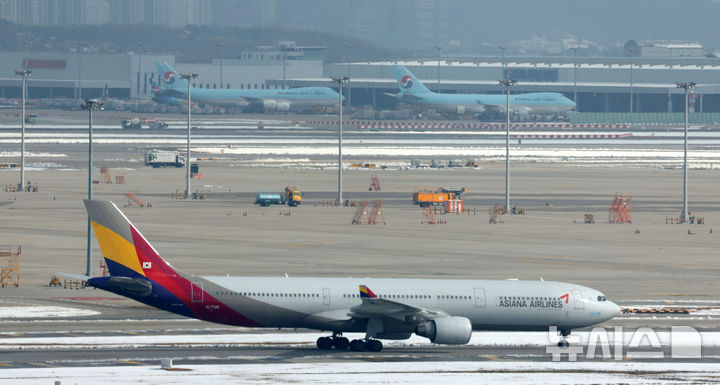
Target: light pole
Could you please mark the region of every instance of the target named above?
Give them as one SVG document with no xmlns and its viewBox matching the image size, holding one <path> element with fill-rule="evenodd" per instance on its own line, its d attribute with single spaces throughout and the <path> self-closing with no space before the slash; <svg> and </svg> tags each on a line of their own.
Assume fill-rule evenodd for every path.
<svg viewBox="0 0 720 385">
<path fill-rule="evenodd" d="M 509 178 L 510 174 L 509 169 L 509 142 L 510 120 L 510 87 L 517 84 L 516 80 L 503 79 L 498 82 L 502 85 L 505 86 L 507 98 L 506 99 L 506 157 L 505 180 L 505 212 L 508 212 L 510 208 L 509 183 Z"/>
<path fill-rule="evenodd" d="M 225 87 L 223 81 L 223 49 L 224 45 L 222 41 L 219 41 L 217 44 L 219 48 L 220 52 L 220 81 L 221 89 Z"/>
<path fill-rule="evenodd" d="M 22 77 L 21 86 L 22 87 L 21 94 L 22 101 L 21 120 L 21 158 L 20 177 L 20 181 L 18 186 L 18 190 L 23 191 L 25 186 L 24 183 L 25 175 L 24 177 L 25 154 L 25 121 L 26 91 L 26 77 L 31 75 L 32 71 L 28 69 L 24 69 L 20 70 L 15 70 L 15 74 Z"/>
<path fill-rule="evenodd" d="M 184 73 L 179 76 L 186 80 L 188 87 L 187 94 L 188 92 L 188 103 L 187 126 L 187 137 L 186 162 L 186 182 L 185 199 L 188 199 L 190 196 L 190 173 L 191 163 L 190 159 L 191 143 L 191 109 L 192 105 L 191 100 L 191 80 L 192 80 L 198 77 L 198 73 Z"/>
<path fill-rule="evenodd" d="M 694 82 L 679 82 L 675 84 L 677 88 L 683 88 L 685 96 L 684 109 L 684 152 L 683 175 L 683 206 L 681 220 L 682 223 L 686 223 L 688 219 L 688 203 L 687 198 L 688 186 L 687 182 L 688 170 L 687 162 L 688 144 L 688 90 L 694 88 L 697 84 Z"/>
<path fill-rule="evenodd" d="M 503 46 L 498 46 L 498 49 L 501 50 L 501 79 L 505 79 L 506 78 L 505 69 L 505 51 L 507 47 Z"/>
<path fill-rule="evenodd" d="M 143 43 L 142 42 L 138 42 L 135 44 L 139 47 L 138 58 L 138 76 L 137 81 L 138 90 L 137 92 L 139 98 L 141 94 L 141 84 L 143 84 L 142 79 L 142 68 L 141 70 L 142 59 Z"/>
<path fill-rule="evenodd" d="M 337 204 L 342 206 L 342 172 L 343 168 L 342 163 L 342 143 L 343 121 L 342 89 L 342 84 L 349 81 L 349 77 L 332 77 L 331 80 L 336 83 L 338 83 L 339 89 L 339 118 L 338 141 L 338 181 Z"/>
<path fill-rule="evenodd" d="M 441 57 L 440 55 L 442 47 L 438 46 L 434 46 L 434 47 L 437 51 L 437 92 L 440 92 L 440 61 Z"/>
<path fill-rule="evenodd" d="M 344 47 L 348 49 L 347 62 L 347 73 L 348 83 L 347 88 L 348 98 L 348 107 L 351 107 L 351 87 L 349 83 L 350 83 L 350 66 L 351 68 L 350 61 L 350 55 L 352 51 L 352 46 L 348 44 L 344 45 L 346 46 Z"/>
<path fill-rule="evenodd" d="M 93 110 L 102 110 L 103 103 L 96 99 L 88 99 L 80 106 L 84 109 L 88 110 L 89 116 L 88 166 L 88 200 L 92 200 L 93 196 L 92 191 L 92 168 L 93 152 L 92 148 L 93 140 Z M 92 273 L 92 245 L 91 241 L 92 233 L 92 228 L 90 219 L 88 216 L 87 225 L 87 246 L 86 269 L 86 274 L 89 278 Z"/>
<path fill-rule="evenodd" d="M 283 45 L 281 45 L 281 49 L 283 53 L 283 81 L 282 85 L 283 89 L 286 89 L 286 65 L 287 51 L 285 46 Z"/>
<path fill-rule="evenodd" d="M 577 110 L 577 52 L 579 49 L 579 47 L 574 47 L 570 49 L 573 51 L 574 75 L 574 101 L 576 105 L 575 109 L 576 108 Z"/>
<path fill-rule="evenodd" d="M 633 48 L 629 48 L 630 56 L 630 89 L 629 87 L 630 92 L 629 111 L 631 113 L 633 113 L 633 60 L 634 50 Z"/>
</svg>

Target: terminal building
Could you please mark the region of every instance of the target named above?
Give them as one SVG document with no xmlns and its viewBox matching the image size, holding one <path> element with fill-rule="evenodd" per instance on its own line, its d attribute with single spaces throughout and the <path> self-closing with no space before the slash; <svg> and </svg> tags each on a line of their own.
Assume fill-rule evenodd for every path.
<svg viewBox="0 0 720 385">
<path fill-rule="evenodd" d="M 178 63 L 174 55 L 82 53 L 0 52 L 0 98 L 20 98 L 20 77 L 14 75 L 14 70 L 27 68 L 33 71 L 28 83 L 28 98 L 60 98 L 77 99 L 103 96 L 141 100 L 151 98 L 150 79 L 158 77 L 154 61 L 166 61 L 179 72 L 199 73 L 194 86 L 204 88 L 272 89 L 308 86 L 336 86 L 329 78 L 333 76 L 348 76 L 350 92 L 343 90 L 351 106 L 369 105 L 377 109 L 395 109 L 397 100 L 391 95 L 398 91 L 392 68 L 394 64 L 404 65 L 432 90 L 450 93 L 500 93 L 504 90 L 497 80 L 512 79 L 519 81 L 511 92 L 559 92 L 576 101 L 580 112 L 629 112 L 632 103 L 632 112 L 679 112 L 683 110 L 684 90 L 676 88 L 676 82 L 697 82 L 690 99 L 695 112 L 720 112 L 720 59 L 685 55 L 657 57 L 654 53 L 641 56 L 642 49 L 625 57 L 544 56 L 502 57 L 457 57 L 436 59 L 372 62 L 324 63 L 324 47 L 303 47 L 291 42 L 279 42 L 275 45 L 261 47 L 204 63 Z M 697 51 L 696 47 L 684 46 L 684 52 Z M 670 45 L 666 50 L 678 48 Z"/>
</svg>

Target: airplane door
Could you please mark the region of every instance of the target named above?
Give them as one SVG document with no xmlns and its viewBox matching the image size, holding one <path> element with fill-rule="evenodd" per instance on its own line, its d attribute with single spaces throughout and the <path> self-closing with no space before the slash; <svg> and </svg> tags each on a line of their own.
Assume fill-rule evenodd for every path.
<svg viewBox="0 0 720 385">
<path fill-rule="evenodd" d="M 576 289 L 572 289 L 574 308 L 576 310 L 580 310 L 584 309 L 584 304 L 580 290 Z"/>
<path fill-rule="evenodd" d="M 327 288 L 323 288 L 323 305 L 327 306 L 330 305 L 330 296 L 329 289 Z"/>
<path fill-rule="evenodd" d="M 200 303 L 203 302 L 204 298 L 203 297 L 202 282 L 193 282 L 195 283 L 191 283 L 191 301 L 196 303 Z"/>
<path fill-rule="evenodd" d="M 474 288 L 475 302 L 475 307 L 478 308 L 485 308 L 486 306 L 486 301 L 485 292 L 483 288 Z"/>
</svg>

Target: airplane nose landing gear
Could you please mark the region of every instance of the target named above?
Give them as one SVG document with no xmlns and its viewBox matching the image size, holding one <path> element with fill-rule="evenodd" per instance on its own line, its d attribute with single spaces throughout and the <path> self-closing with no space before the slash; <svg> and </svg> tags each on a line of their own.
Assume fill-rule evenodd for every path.
<svg viewBox="0 0 720 385">
<path fill-rule="evenodd" d="M 560 333 L 561 337 L 557 344 L 558 347 L 565 348 L 570 346 L 569 342 L 567 340 L 567 336 L 571 335 L 571 330 L 567 329 L 561 329 L 559 333 Z"/>
</svg>

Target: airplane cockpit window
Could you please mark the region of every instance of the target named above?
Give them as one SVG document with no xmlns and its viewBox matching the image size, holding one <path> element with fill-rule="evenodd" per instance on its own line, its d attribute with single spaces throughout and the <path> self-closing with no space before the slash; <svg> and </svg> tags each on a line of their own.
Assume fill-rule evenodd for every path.
<svg viewBox="0 0 720 385">
<path fill-rule="evenodd" d="M 607 301 L 607 298 L 604 296 L 598 296 L 597 299 L 598 302 L 602 302 Z"/>
</svg>

